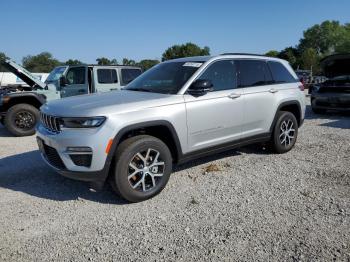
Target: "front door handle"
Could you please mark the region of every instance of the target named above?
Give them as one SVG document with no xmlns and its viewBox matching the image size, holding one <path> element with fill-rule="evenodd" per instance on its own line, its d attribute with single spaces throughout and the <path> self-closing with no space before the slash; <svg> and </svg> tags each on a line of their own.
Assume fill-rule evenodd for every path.
<svg viewBox="0 0 350 262">
<path fill-rule="evenodd" d="M 78 92 L 80 93 L 84 93 L 86 91 L 83 89 L 79 89 Z"/>
<path fill-rule="evenodd" d="M 232 93 L 228 95 L 229 98 L 234 99 L 238 98 L 242 95 L 237 93 L 236 93 Z"/>
<path fill-rule="evenodd" d="M 273 88 L 269 89 L 270 94 L 271 93 L 275 93 L 279 91 L 278 90 L 274 88 Z"/>
</svg>

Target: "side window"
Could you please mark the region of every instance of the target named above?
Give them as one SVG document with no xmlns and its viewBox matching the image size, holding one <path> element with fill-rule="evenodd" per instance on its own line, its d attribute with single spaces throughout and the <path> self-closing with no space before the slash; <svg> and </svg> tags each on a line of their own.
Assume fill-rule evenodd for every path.
<svg viewBox="0 0 350 262">
<path fill-rule="evenodd" d="M 240 87 L 246 87 L 259 86 L 269 84 L 273 83 L 272 78 L 272 77 L 266 62 L 265 61 L 257 60 L 240 60 L 239 63 L 239 69 Z"/>
<path fill-rule="evenodd" d="M 128 84 L 129 83 L 141 74 L 141 70 L 139 69 L 121 69 L 122 79 L 122 84 L 123 86 Z"/>
<path fill-rule="evenodd" d="M 85 75 L 86 77 L 86 67 L 73 67 L 69 69 L 66 75 L 66 78 L 69 86 L 70 85 L 85 84 L 86 82 Z"/>
<path fill-rule="evenodd" d="M 297 81 L 292 75 L 285 67 L 285 66 L 280 63 L 281 62 L 269 61 L 268 64 L 272 73 L 273 79 L 275 83 L 292 83 Z"/>
<path fill-rule="evenodd" d="M 198 79 L 206 80 L 210 80 L 212 82 L 214 91 L 217 91 L 233 89 L 237 87 L 236 66 L 235 62 L 232 60 L 221 60 L 223 61 L 219 61 L 215 62 L 207 68 L 204 72 Z"/>
<path fill-rule="evenodd" d="M 118 79 L 116 69 L 97 69 L 97 73 L 98 83 L 103 84 L 105 84 L 118 83 Z"/>
</svg>

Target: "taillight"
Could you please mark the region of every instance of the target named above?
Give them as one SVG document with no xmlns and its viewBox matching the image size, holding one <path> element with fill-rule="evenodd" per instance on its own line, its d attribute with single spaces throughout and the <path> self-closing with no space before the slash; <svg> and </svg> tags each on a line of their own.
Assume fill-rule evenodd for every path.
<svg viewBox="0 0 350 262">
<path fill-rule="evenodd" d="M 300 90 L 300 91 L 304 91 L 305 88 L 303 83 L 301 81 L 298 87 Z"/>
</svg>

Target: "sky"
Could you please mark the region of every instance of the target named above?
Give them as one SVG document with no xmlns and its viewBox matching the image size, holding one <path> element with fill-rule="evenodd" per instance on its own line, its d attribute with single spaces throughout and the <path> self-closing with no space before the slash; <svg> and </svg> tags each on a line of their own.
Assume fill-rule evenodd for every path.
<svg viewBox="0 0 350 262">
<path fill-rule="evenodd" d="M 246 0 L 242 1 L 224 0 L 132 0 L 125 1 L 101 0 L 62 0 L 58 1 L 40 0 L 0 0 L 0 50 L 19 63 L 25 55 L 33 55 L 46 51 L 52 53 L 54 57 L 62 61 L 70 59 L 78 59 L 86 63 L 94 63 L 97 57 L 116 58 L 119 62 L 124 57 L 138 61 L 142 59 L 160 59 L 164 51 L 172 45 L 192 42 L 202 47 L 209 46 L 212 55 L 228 52 L 264 53 L 270 50 L 279 50 L 298 44 L 304 30 L 313 25 L 326 20 L 337 20 L 343 23 L 350 23 L 350 0 L 279 0 Z"/>
</svg>

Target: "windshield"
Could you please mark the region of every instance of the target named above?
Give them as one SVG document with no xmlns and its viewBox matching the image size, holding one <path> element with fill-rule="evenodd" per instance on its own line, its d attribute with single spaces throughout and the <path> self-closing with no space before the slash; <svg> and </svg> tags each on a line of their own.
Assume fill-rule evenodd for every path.
<svg viewBox="0 0 350 262">
<path fill-rule="evenodd" d="M 128 85 L 126 86 L 125 90 L 130 90 L 150 92 L 169 94 L 176 94 L 193 74 L 195 73 L 202 64 L 201 62 L 165 62 L 167 63 L 162 63 L 155 66 L 144 73 L 137 78 Z"/>
<path fill-rule="evenodd" d="M 63 74 L 65 71 L 67 67 L 65 66 L 61 67 L 57 67 L 53 69 L 47 78 L 45 82 L 48 83 L 53 82 L 59 80 L 59 79 Z"/>
</svg>

